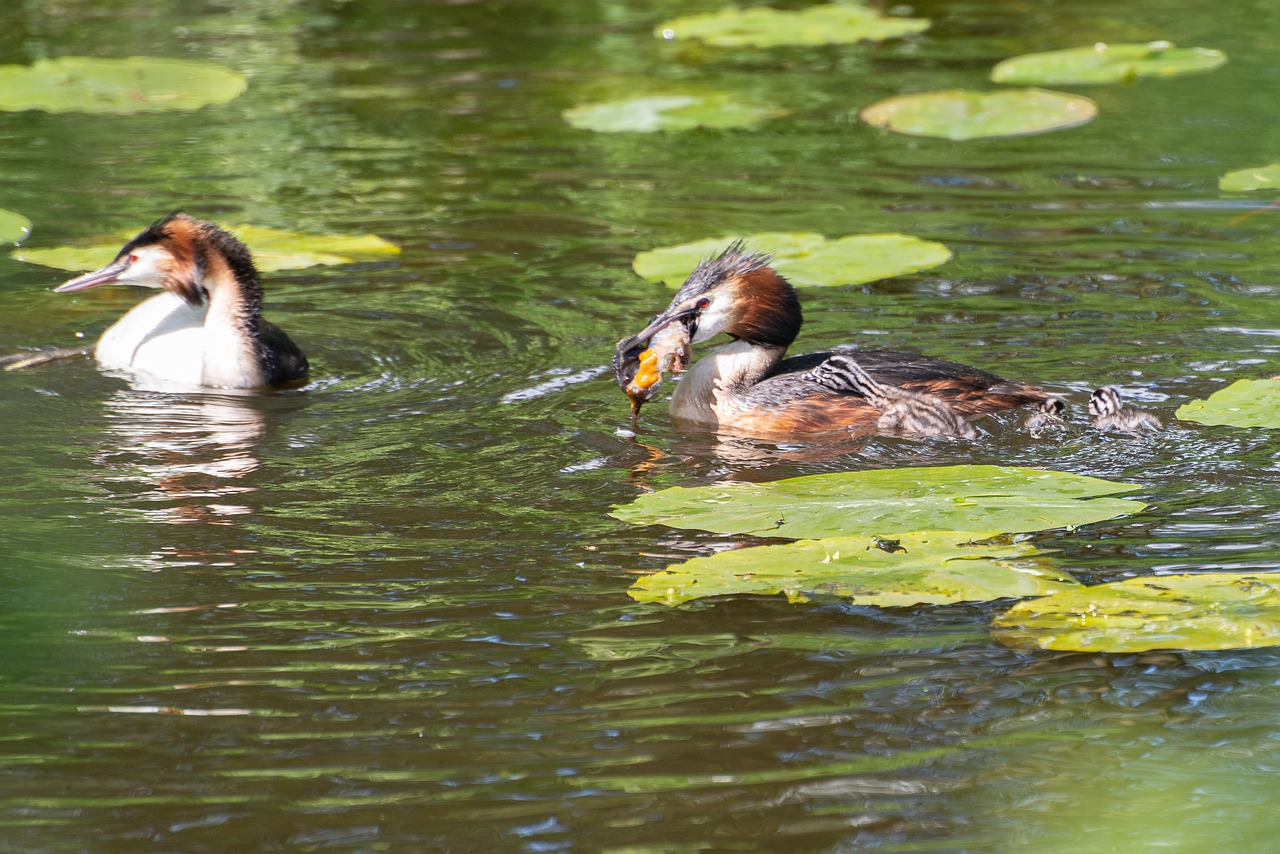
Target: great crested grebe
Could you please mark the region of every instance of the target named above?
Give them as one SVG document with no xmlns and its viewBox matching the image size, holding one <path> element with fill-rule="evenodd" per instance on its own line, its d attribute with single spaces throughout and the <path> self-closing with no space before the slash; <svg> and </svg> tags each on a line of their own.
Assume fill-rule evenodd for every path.
<svg viewBox="0 0 1280 854">
<path fill-rule="evenodd" d="M 828 373 L 821 367 L 834 358 L 853 356 L 866 374 L 884 386 L 927 397 L 932 405 L 946 407 L 960 421 L 994 411 L 1033 405 L 1053 411 L 1062 404 L 1048 391 L 960 364 L 920 355 L 878 350 L 785 357 L 803 322 L 797 291 L 770 265 L 768 255 L 747 253 L 737 241 L 717 257 L 703 261 L 682 285 L 668 307 L 638 334 L 618 343 L 613 364 L 619 381 L 637 407 L 649 397 L 635 382 L 654 364 L 644 344 L 662 330 L 678 323 L 685 329 L 690 343 L 704 342 L 723 332 L 733 338 L 687 368 L 671 399 L 670 413 L 677 420 L 764 439 L 798 433 L 875 430 L 883 414 L 863 393 L 836 382 L 832 388 L 805 376 Z"/>
<path fill-rule="evenodd" d="M 66 282 L 54 290 L 63 294 L 106 284 L 133 285 L 164 290 L 135 307 L 104 332 L 93 350 L 100 367 L 181 386 L 243 389 L 277 385 L 304 378 L 309 367 L 302 351 L 277 327 L 262 318 L 263 289 L 249 250 L 238 239 L 216 226 L 176 212 L 148 227 L 124 246 L 109 265 Z"/>
<path fill-rule="evenodd" d="M 1128 433 L 1142 433 L 1159 431 L 1162 427 L 1161 421 L 1154 415 L 1138 408 L 1124 405 L 1117 388 L 1108 386 L 1097 389 L 1090 397 L 1088 409 L 1094 427 L 1100 430 Z"/>
</svg>

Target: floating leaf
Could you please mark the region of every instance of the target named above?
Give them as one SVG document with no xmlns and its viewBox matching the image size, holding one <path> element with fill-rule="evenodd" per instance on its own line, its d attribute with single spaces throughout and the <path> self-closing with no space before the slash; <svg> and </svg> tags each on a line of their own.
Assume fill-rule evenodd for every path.
<svg viewBox="0 0 1280 854">
<path fill-rule="evenodd" d="M 876 10 L 850 4 L 823 4 L 796 11 L 783 11 L 764 6 L 743 9 L 727 8 L 716 12 L 684 16 L 659 24 L 654 35 L 664 39 L 690 38 L 716 47 L 770 47 L 784 45 L 817 45 L 877 41 L 924 31 L 932 23 L 926 19 L 881 16 Z"/>
<path fill-rule="evenodd" d="M 1280 163 L 1274 163 L 1266 166 L 1243 169 L 1230 172 L 1222 176 L 1219 180 L 1219 190 L 1226 192 L 1239 192 L 1263 189 L 1280 189 Z"/>
<path fill-rule="evenodd" d="M 1268 574 L 1206 573 L 1132 578 L 1123 581 L 1072 590 L 1017 604 L 995 621 L 996 637 L 1005 644 L 1056 650 L 1126 653 L 1160 649 L 1218 650 L 1280 645 L 1280 576 Z"/>
<path fill-rule="evenodd" d="M 803 539 L 913 531 L 986 531 L 1004 533 L 1026 532 L 1087 524 L 1141 511 L 1146 505 L 1140 501 L 1098 497 L 1134 490 L 1139 486 L 1061 472 L 996 466 L 952 466 L 846 472 L 800 477 L 762 484 L 735 483 L 689 488 L 676 487 L 642 495 L 629 505 L 615 508 L 612 515 L 625 522 L 697 529 L 726 534 L 742 534 Z"/>
<path fill-rule="evenodd" d="M 951 251 L 942 244 L 902 234 L 870 234 L 849 236 L 827 240 L 822 235 L 807 233 L 760 233 L 744 238 L 750 250 L 770 253 L 774 266 L 794 284 L 801 286 L 857 284 L 914 272 L 940 265 L 951 258 Z M 719 253 L 737 237 L 722 237 L 642 252 L 633 260 L 633 269 L 644 278 L 678 287 L 701 260 Z"/>
<path fill-rule="evenodd" d="M 601 132 L 636 132 L 645 133 L 663 130 L 686 130 L 698 128 L 724 128 L 744 126 L 785 115 L 787 111 L 768 105 L 739 101 L 727 93 L 706 93 L 698 95 L 659 95 L 577 106 L 563 112 L 564 121 L 576 128 Z"/>
<path fill-rule="evenodd" d="M 860 118 L 867 123 L 904 134 L 961 140 L 1034 134 L 1073 127 L 1090 121 L 1097 114 L 1096 104 L 1084 97 L 1036 89 L 1019 89 L 988 92 L 950 90 L 895 97 L 875 103 L 861 110 Z"/>
<path fill-rule="evenodd" d="M 25 217 L 15 212 L 0 208 L 0 243 L 6 243 L 19 244 L 30 234 L 31 222 Z"/>
<path fill-rule="evenodd" d="M 1024 85 L 1068 85 L 1118 83 L 1142 77 L 1166 77 L 1212 70 L 1224 64 L 1228 58 L 1221 51 L 1203 48 L 1176 48 L 1170 42 L 1158 41 L 1147 44 L 1097 44 L 1087 47 L 1023 55 L 1002 61 L 992 69 L 991 78 L 994 82 Z"/>
<path fill-rule="evenodd" d="M 1257 427 L 1280 428 L 1280 379 L 1263 380 L 1240 380 L 1210 396 L 1208 400 L 1196 400 L 1180 407 L 1175 414 L 1179 419 L 1211 425 L 1222 425 L 1238 427 Z"/>
<path fill-rule="evenodd" d="M 57 59 L 36 61 L 32 66 L 0 65 L 0 110 L 14 111 L 35 109 L 54 112 L 127 113 L 175 110 L 194 110 L 210 104 L 226 103 L 239 95 L 247 88 L 247 79 L 235 71 L 215 65 L 186 60 L 137 57 L 106 59 L 83 57 L 64 57 Z"/>
<path fill-rule="evenodd" d="M 892 541 L 866 536 L 842 537 L 728 551 L 691 560 L 638 580 L 628 593 L 639 601 L 675 605 L 695 599 L 728 594 L 786 595 L 791 601 L 802 601 L 812 595 L 848 598 L 856 604 L 892 607 L 919 604 L 944 604 L 1046 595 L 1079 586 L 1075 581 L 1024 559 L 1042 554 L 1029 544 L 995 545 L 974 543 L 994 536 L 990 533 L 943 532 L 894 533 Z"/>
<path fill-rule="evenodd" d="M 257 269 L 264 272 L 303 268 L 320 265 L 340 265 L 354 263 L 359 257 L 398 254 L 400 249 L 391 243 L 373 235 L 314 235 L 253 226 L 224 226 L 239 238 L 251 249 Z M 111 261 L 124 243 L 136 236 L 137 232 L 133 230 L 95 240 L 85 245 L 38 249 L 23 249 L 10 255 L 17 260 L 73 272 L 100 268 Z"/>
</svg>

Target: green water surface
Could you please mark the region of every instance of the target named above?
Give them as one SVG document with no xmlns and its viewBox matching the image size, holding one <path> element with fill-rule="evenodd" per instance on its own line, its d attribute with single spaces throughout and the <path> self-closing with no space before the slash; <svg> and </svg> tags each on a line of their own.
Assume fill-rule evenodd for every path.
<svg viewBox="0 0 1280 854">
<path fill-rule="evenodd" d="M 884 610 L 746 597 L 671 608 L 633 603 L 625 591 L 642 574 L 742 541 L 739 537 L 623 525 L 605 514 L 646 489 L 904 465 L 1005 464 L 1051 468 L 1142 485 L 1143 514 L 1032 538 L 1085 583 L 1147 573 L 1280 567 L 1277 434 L 1173 422 L 1172 411 L 1239 378 L 1280 374 L 1280 213 L 1266 194 L 1221 195 L 1220 174 L 1280 160 L 1279 14 L 1271 3 L 931 0 L 897 11 L 935 20 L 927 34 L 882 44 L 728 51 L 653 38 L 655 22 L 719 6 L 714 2 L 323 0 L 27 0 L 0 4 L 0 63 L 68 55 L 176 57 L 221 63 L 250 77 L 245 95 L 201 111 L 130 116 L 0 112 L 0 204 L 31 219 L 33 249 L 140 227 L 178 207 L 203 218 L 323 233 L 374 233 L 404 247 L 395 260 L 270 274 L 267 312 L 309 353 L 314 375 L 303 389 L 267 394 L 160 394 L 136 389 L 80 360 L 0 376 L 0 851 L 522 851 L 1271 851 L 1278 825 L 1274 777 L 1280 750 L 1280 651 L 1105 656 L 1012 651 L 988 635 L 995 606 Z M 1113 383 L 1173 424 L 1150 441 L 1078 431 L 1034 441 L 1010 424 L 992 424 L 977 442 L 875 440 L 860 447 L 739 440 L 673 427 L 656 401 L 629 434 L 626 402 L 604 370 L 614 344 L 664 306 L 671 292 L 630 272 L 637 251 L 711 236 L 765 231 L 902 232 L 948 244 L 955 260 L 925 273 L 861 286 L 808 290 L 801 352 L 847 343 L 922 351 L 1048 385 L 1081 407 L 1090 388 Z M 1231 62 L 1211 74 L 1078 90 L 1100 105 L 1091 125 L 1043 136 L 960 143 L 883 134 L 857 122 L 858 109 L 892 94 L 983 87 L 995 61 L 1031 51 L 1158 39 L 1222 49 Z M 127 288 L 52 295 L 65 274 L 0 258 L 0 353 L 90 340 L 141 297 Z M 599 135 L 570 128 L 559 114 L 573 105 L 699 85 L 791 110 L 752 129 Z"/>
</svg>

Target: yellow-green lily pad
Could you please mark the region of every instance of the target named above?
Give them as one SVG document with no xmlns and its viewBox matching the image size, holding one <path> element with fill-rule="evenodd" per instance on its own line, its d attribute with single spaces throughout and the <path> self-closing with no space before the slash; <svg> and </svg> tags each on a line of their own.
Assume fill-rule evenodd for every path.
<svg viewBox="0 0 1280 854">
<path fill-rule="evenodd" d="M 813 596 L 846 598 L 859 605 L 894 607 L 922 604 L 945 604 L 1047 595 L 1080 586 L 1076 581 L 1048 568 L 1042 561 L 1031 560 L 1042 554 L 1030 544 L 978 544 L 994 534 L 947 531 L 894 534 L 890 537 L 850 536 L 728 551 L 691 560 L 637 580 L 628 593 L 638 601 L 675 605 L 695 599 L 731 594 L 784 595 L 791 601 L 803 601 Z"/>
<path fill-rule="evenodd" d="M 698 128 L 729 128 L 749 125 L 784 115 L 787 111 L 771 105 L 746 102 L 725 93 L 712 92 L 700 94 L 678 94 L 656 95 L 576 106 L 562 112 L 564 120 L 575 128 L 600 132 L 627 132 L 646 133 L 667 130 L 688 130 Z"/>
<path fill-rule="evenodd" d="M 0 243 L 20 244 L 29 234 L 32 225 L 29 219 L 15 212 L 0 208 Z"/>
<path fill-rule="evenodd" d="M 1127 653 L 1155 650 L 1222 650 L 1280 645 L 1280 574 L 1206 573 L 1132 578 L 1123 581 L 1064 591 L 1047 597 L 1019 603 L 994 621 L 995 637 L 1006 645 L 1068 651 Z"/>
<path fill-rule="evenodd" d="M 1248 168 L 1230 172 L 1222 176 L 1219 180 L 1219 190 L 1226 192 L 1241 192 L 1264 189 L 1269 190 L 1280 189 L 1280 163 L 1275 163 L 1264 166 Z"/>
<path fill-rule="evenodd" d="M 1157 41 L 1146 44 L 1112 44 L 1098 43 L 1093 46 L 1023 55 L 1004 60 L 996 65 L 991 72 L 991 79 L 998 83 L 1050 86 L 1117 83 L 1144 77 L 1167 77 L 1212 70 L 1227 62 L 1227 56 L 1221 51 L 1205 48 L 1177 48 L 1169 42 Z"/>
<path fill-rule="evenodd" d="M 1238 381 L 1227 387 L 1216 392 L 1206 400 L 1195 400 L 1180 407 L 1175 414 L 1178 419 L 1210 425 L 1221 425 L 1239 427 L 1255 427 L 1280 428 L 1280 379 L 1252 380 Z"/>
<path fill-rule="evenodd" d="M 1138 512 L 1147 506 L 1141 501 L 1102 497 L 1134 490 L 1138 486 L 1056 471 L 980 465 L 940 467 L 902 468 L 805 476 L 768 483 L 732 483 L 688 488 L 674 487 L 642 495 L 629 505 L 616 507 L 611 514 L 621 521 L 734 534 L 806 539 L 916 531 L 984 531 L 996 533 L 1027 532 L 1088 524 Z"/>
<path fill-rule="evenodd" d="M 877 41 L 925 31 L 932 23 L 926 19 L 884 16 L 875 10 L 850 3 L 815 5 L 799 11 L 785 11 L 763 6 L 742 9 L 726 8 L 715 12 L 682 16 L 662 23 L 655 28 L 655 36 L 667 40 L 687 38 L 718 47 L 770 47 L 786 45 L 799 46 Z"/>
<path fill-rule="evenodd" d="M 1095 103 L 1085 97 L 1037 89 L 1021 89 L 984 92 L 957 89 L 900 96 L 880 101 L 863 109 L 859 117 L 869 124 L 903 134 L 961 140 L 1004 137 L 1042 133 L 1081 125 L 1094 118 L 1097 111 Z"/>
<path fill-rule="evenodd" d="M 759 233 L 743 238 L 750 250 L 771 254 L 775 268 L 797 286 L 827 286 L 862 283 L 915 272 L 943 264 L 953 256 L 944 244 L 896 233 L 855 235 L 830 239 L 811 233 Z M 716 255 L 737 238 L 730 236 L 659 248 L 637 254 L 632 263 L 634 270 L 645 279 L 678 287 L 701 260 Z"/>
<path fill-rule="evenodd" d="M 324 265 L 341 265 L 353 263 L 358 260 L 398 254 L 401 250 L 392 243 L 372 235 L 316 235 L 252 226 L 223 226 L 237 236 L 250 248 L 259 271 L 266 272 Z M 14 259 L 72 272 L 101 268 L 111 261 L 124 243 L 136 236 L 136 229 L 100 238 L 82 245 L 40 249 L 23 249 L 10 254 Z"/>
<path fill-rule="evenodd" d="M 39 60 L 29 66 L 0 64 L 0 111 L 41 110 L 52 112 L 127 113 L 195 109 L 232 100 L 246 90 L 247 80 L 243 75 L 221 66 L 188 60 L 135 57 L 112 59 L 73 56 Z"/>
</svg>

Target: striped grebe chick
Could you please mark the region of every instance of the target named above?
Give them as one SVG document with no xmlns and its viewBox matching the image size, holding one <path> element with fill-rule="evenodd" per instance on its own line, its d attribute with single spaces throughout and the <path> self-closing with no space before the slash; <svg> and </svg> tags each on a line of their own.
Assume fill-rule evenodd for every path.
<svg viewBox="0 0 1280 854">
<path fill-rule="evenodd" d="M 63 283 L 54 292 L 68 293 L 106 284 L 132 285 L 164 290 L 129 311 L 103 334 L 92 351 L 101 368 L 179 386 L 241 389 L 278 385 L 305 378 L 308 368 L 306 357 L 284 332 L 262 318 L 263 289 L 249 250 L 238 239 L 215 225 L 176 212 L 148 227 L 124 246 L 109 265 Z"/>
<path fill-rule="evenodd" d="M 810 380 L 834 391 L 848 391 L 863 395 L 880 413 L 876 426 L 881 433 L 899 433 L 911 436 L 952 436 L 976 439 L 977 431 L 952 405 L 933 395 L 900 388 L 877 381 L 860 366 L 852 355 L 837 352 L 804 375 L 804 379 Z"/>
<path fill-rule="evenodd" d="M 1116 387 L 1109 386 L 1097 389 L 1091 396 L 1087 407 L 1094 427 L 1100 430 L 1128 433 L 1143 433 L 1160 431 L 1163 423 L 1154 415 L 1141 409 L 1124 404 Z"/>
</svg>

